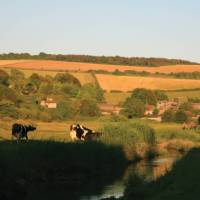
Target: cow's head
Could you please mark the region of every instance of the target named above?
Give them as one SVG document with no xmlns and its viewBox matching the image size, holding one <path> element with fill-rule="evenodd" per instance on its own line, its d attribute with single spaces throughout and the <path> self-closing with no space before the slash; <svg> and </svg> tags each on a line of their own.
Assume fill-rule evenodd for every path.
<svg viewBox="0 0 200 200">
<path fill-rule="evenodd" d="M 36 127 L 32 126 L 33 125 L 29 125 L 27 126 L 28 130 L 28 131 L 32 131 L 36 130 Z"/>
<path fill-rule="evenodd" d="M 80 125 L 78 124 L 72 124 L 74 125 L 70 125 L 70 131 L 75 131 L 80 128 Z"/>
</svg>

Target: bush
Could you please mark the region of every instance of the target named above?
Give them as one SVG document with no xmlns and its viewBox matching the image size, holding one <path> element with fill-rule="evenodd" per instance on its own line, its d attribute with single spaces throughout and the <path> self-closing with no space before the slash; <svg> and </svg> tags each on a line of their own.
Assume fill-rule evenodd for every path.
<svg viewBox="0 0 200 200">
<path fill-rule="evenodd" d="M 119 122 L 117 123 L 109 123 L 105 124 L 103 128 L 100 130 L 103 134 L 101 138 L 102 142 L 107 144 L 118 145 L 123 146 L 124 151 L 127 159 L 132 161 L 142 157 L 146 157 L 149 150 L 154 147 L 155 141 L 155 134 L 154 130 L 150 127 L 140 123 Z"/>
<path fill-rule="evenodd" d="M 79 98 L 84 99 L 94 99 L 98 102 L 100 102 L 104 101 L 104 93 L 102 89 L 97 85 L 96 85 L 89 83 L 84 85 L 83 85 L 78 96 Z"/>
<path fill-rule="evenodd" d="M 9 82 L 9 77 L 8 73 L 2 70 L 0 70 L 0 84 L 2 84 L 8 86 L 9 85 L 8 80 Z"/>
<path fill-rule="evenodd" d="M 168 97 L 163 91 L 159 90 L 155 90 L 153 91 L 158 101 L 168 100 Z"/>
<path fill-rule="evenodd" d="M 57 73 L 55 77 L 54 76 L 54 80 L 63 84 L 65 83 L 74 84 L 80 87 L 81 85 L 80 81 L 72 75 L 68 73 Z"/>
<path fill-rule="evenodd" d="M 187 122 L 189 117 L 187 116 L 189 115 L 185 114 L 187 113 L 182 110 L 178 110 L 175 114 L 175 122 L 180 123 L 182 123 Z"/>
<path fill-rule="evenodd" d="M 57 119 L 61 120 L 70 118 L 71 117 L 75 114 L 76 110 L 74 106 L 73 107 L 72 102 L 68 101 L 60 101 L 58 104 L 56 109 L 52 109 L 51 108 L 50 113 L 53 119 Z"/>
<path fill-rule="evenodd" d="M 162 120 L 164 122 L 173 122 L 174 120 L 174 112 L 170 109 L 168 110 L 167 110 L 163 113 Z"/>
<path fill-rule="evenodd" d="M 17 119 L 19 116 L 18 110 L 15 108 L 14 103 L 8 100 L 3 100 L 1 101 L 0 102 L 0 116 L 3 117 L 11 117 Z"/>
<path fill-rule="evenodd" d="M 19 102 L 19 98 L 18 96 L 14 90 L 3 85 L 0 85 L 0 100 L 8 100 L 16 104 L 17 104 L 18 100 Z"/>
<path fill-rule="evenodd" d="M 159 114 L 159 109 L 157 108 L 156 107 L 153 111 L 153 115 L 156 116 Z"/>
<path fill-rule="evenodd" d="M 100 116 L 100 111 L 97 105 L 97 102 L 93 99 L 85 99 L 81 100 L 80 110 L 80 114 L 83 116 L 93 117 L 98 116 Z"/>
<path fill-rule="evenodd" d="M 132 93 L 131 98 L 135 98 L 141 100 L 144 104 L 155 105 L 157 104 L 157 100 L 156 96 L 152 90 L 150 90 L 143 88 L 136 88 Z"/>
<path fill-rule="evenodd" d="M 74 84 L 70 84 L 66 83 L 65 85 L 64 83 L 61 89 L 61 93 L 62 91 L 63 93 L 68 95 L 72 97 L 76 97 L 78 95 L 79 91 L 79 87 L 78 86 Z"/>
<path fill-rule="evenodd" d="M 128 98 L 127 98 L 124 104 L 124 109 L 122 109 L 121 113 L 125 115 L 125 116 L 129 118 L 136 117 L 142 117 L 144 115 L 145 109 L 145 104 L 141 101 L 140 100 L 135 98 L 130 97 Z"/>
</svg>

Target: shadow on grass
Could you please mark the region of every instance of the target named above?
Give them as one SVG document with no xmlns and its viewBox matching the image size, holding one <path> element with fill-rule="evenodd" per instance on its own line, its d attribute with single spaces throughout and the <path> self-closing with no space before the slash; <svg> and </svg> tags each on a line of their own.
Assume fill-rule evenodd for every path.
<svg viewBox="0 0 200 200">
<path fill-rule="evenodd" d="M 25 144 L 13 144 L 7 141 L 5 142 L 0 142 L 0 195 L 0 199 L 57 199 L 78 199 L 83 195 L 100 194 L 105 185 L 110 184 L 122 175 L 127 163 L 122 150 L 119 146 L 106 145 L 98 142 L 84 143 L 65 143 L 49 141 L 30 141 Z"/>
<path fill-rule="evenodd" d="M 145 182 L 143 178 L 137 175 L 133 175 L 130 179 L 128 184 L 126 188 L 125 195 L 123 198 L 125 200 L 133 199 L 142 200 L 178 200 L 176 199 L 186 200 L 199 199 L 200 195 L 200 189 L 199 191 L 200 185 L 200 148 L 193 149 L 185 156 L 180 160 L 176 162 L 171 171 L 170 171 L 163 176 L 156 180 L 149 183 Z"/>
</svg>

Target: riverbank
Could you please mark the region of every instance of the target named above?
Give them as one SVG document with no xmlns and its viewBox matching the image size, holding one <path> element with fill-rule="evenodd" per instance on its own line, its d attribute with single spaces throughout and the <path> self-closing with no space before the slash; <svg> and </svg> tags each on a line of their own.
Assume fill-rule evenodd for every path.
<svg viewBox="0 0 200 200">
<path fill-rule="evenodd" d="M 96 181 L 103 184 L 98 184 L 98 188 L 95 188 L 95 190 L 101 191 L 104 183 L 108 184 L 113 182 L 115 178 L 121 175 L 127 165 L 127 161 L 120 146 L 106 145 L 99 142 L 87 143 L 88 144 L 80 143 L 73 144 L 71 143 L 66 143 L 47 141 L 49 142 L 35 141 L 30 141 L 26 144 L 13 144 L 10 142 L 0 142 L 0 194 L 5 196 L 8 199 L 31 199 L 41 193 L 49 199 L 55 199 L 50 194 L 54 191 L 59 191 L 60 197 L 68 196 L 68 199 L 78 199 L 79 195 L 82 193 L 81 188 L 90 183 L 91 187 Z"/>
<path fill-rule="evenodd" d="M 0 135 L 3 139 L 0 143 L 0 195 L 4 195 L 8 199 L 13 199 L 13 197 L 21 199 L 36 199 L 39 193 L 42 200 L 48 196 L 48 199 L 62 198 L 64 196 L 75 200 L 85 194 L 84 187 L 90 183 L 91 187 L 90 194 L 101 192 L 105 185 L 114 182 L 117 178 L 121 176 L 128 164 L 141 160 L 151 160 L 157 156 L 167 156 L 174 152 L 185 153 L 191 149 L 198 146 L 200 141 L 200 135 L 192 131 L 185 131 L 171 125 L 166 128 L 157 128 L 163 124 L 152 124 L 137 120 L 125 120 L 117 119 L 117 121 L 111 121 L 114 119 L 105 122 L 93 121 L 87 123 L 96 126 L 96 130 L 103 132 L 103 136 L 95 142 L 85 143 L 70 143 L 69 133 L 67 135 L 66 127 L 73 122 L 63 123 L 45 123 L 37 122 L 39 125 L 36 132 L 30 134 L 31 140 L 27 143 L 17 144 L 9 142 L 10 136 L 9 130 L 12 122 L 0 122 Z M 98 186 L 94 185 L 98 182 Z"/>
<path fill-rule="evenodd" d="M 146 182 L 143 178 L 136 175 L 131 177 L 126 188 L 124 197 L 120 200 L 129 200 L 133 199 L 144 200 L 142 199 L 149 200 L 175 200 L 179 199 L 184 200 L 199 199 L 200 193 L 199 189 L 200 185 L 200 170 L 199 172 L 200 164 L 200 148 L 195 148 L 190 151 L 180 160 L 173 166 L 172 170 L 156 180 L 150 182 Z"/>
</svg>

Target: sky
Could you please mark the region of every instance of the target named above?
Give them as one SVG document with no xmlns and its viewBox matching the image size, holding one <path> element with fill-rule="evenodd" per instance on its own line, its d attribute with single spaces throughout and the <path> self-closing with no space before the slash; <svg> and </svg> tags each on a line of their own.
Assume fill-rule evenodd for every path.
<svg viewBox="0 0 200 200">
<path fill-rule="evenodd" d="M 119 55 L 120 56 L 156 57 L 177 58 L 200 62 L 200 0 L 0 0 L 0 53 L 17 52 L 15 53 L 27 52 L 33 54 L 37 54 L 41 52 L 60 54 L 81 54 L 113 56 Z"/>
</svg>

